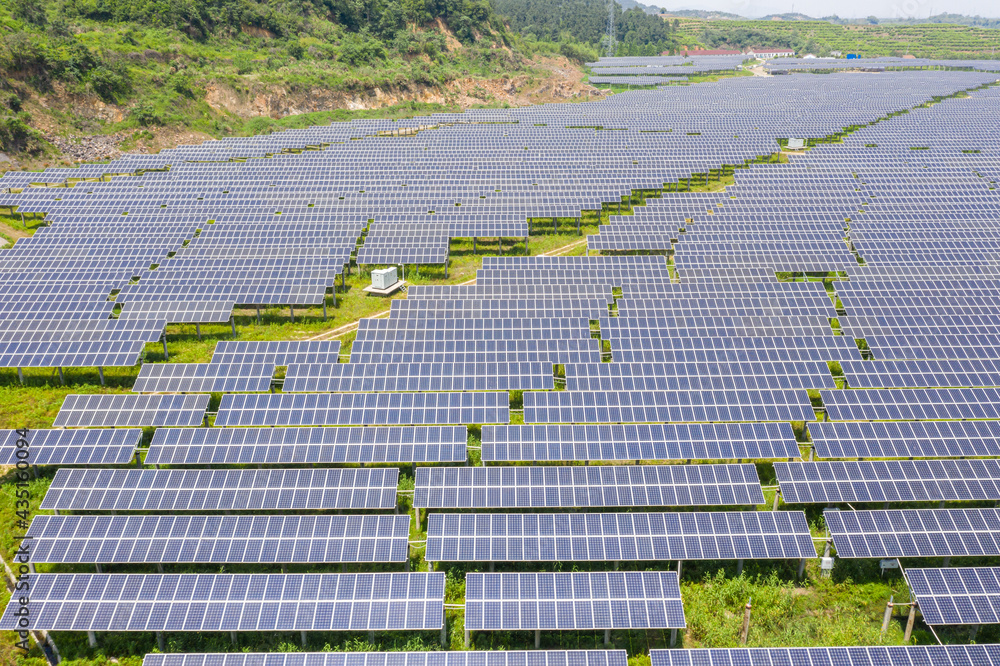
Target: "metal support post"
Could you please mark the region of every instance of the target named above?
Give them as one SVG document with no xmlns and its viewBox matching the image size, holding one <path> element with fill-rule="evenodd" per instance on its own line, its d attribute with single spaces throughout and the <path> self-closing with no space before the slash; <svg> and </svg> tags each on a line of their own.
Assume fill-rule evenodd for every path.
<svg viewBox="0 0 1000 666">
<path fill-rule="evenodd" d="M 290 304 L 290 318 L 292 323 L 294 323 L 294 306 Z"/>
<path fill-rule="evenodd" d="M 300 633 L 302 647 L 305 648 L 307 645 L 307 633 L 304 629 Z"/>
<path fill-rule="evenodd" d="M 258 325 L 262 324 L 261 323 L 261 315 L 260 308 L 256 306 L 256 316 Z"/>
<path fill-rule="evenodd" d="M 448 264 L 449 262 L 447 258 L 446 259 L 444 266 L 445 272 L 444 271 L 444 276 L 447 280 L 448 276 Z"/>
<path fill-rule="evenodd" d="M 467 628 L 464 633 L 464 641 L 466 648 L 471 647 L 471 633 Z"/>
<path fill-rule="evenodd" d="M 101 386 L 105 386 L 105 380 L 103 370 L 103 368 L 99 366 L 97 369 L 100 381 Z"/>
<path fill-rule="evenodd" d="M 978 631 L 979 625 L 972 625 L 970 629 L 968 642 L 972 643 L 975 641 Z"/>
<path fill-rule="evenodd" d="M 95 563 L 95 568 L 97 573 L 100 574 L 104 573 L 102 568 L 101 563 Z"/>
<path fill-rule="evenodd" d="M 163 574 L 164 572 L 163 566 L 162 563 L 157 563 L 157 569 L 158 573 Z"/>
<path fill-rule="evenodd" d="M 281 566 L 282 575 L 283 574 L 287 574 L 288 572 L 288 565 L 284 562 Z"/>
<path fill-rule="evenodd" d="M 778 509 L 779 502 L 780 496 L 780 489 L 775 492 L 775 494 L 772 506 L 772 511 L 777 511 Z"/>
<path fill-rule="evenodd" d="M 672 648 L 676 646 L 677 640 L 677 629 L 671 629 L 670 640 L 670 647 Z"/>
<path fill-rule="evenodd" d="M 492 560 L 490 560 L 489 565 L 489 572 L 494 572 L 495 568 L 495 562 Z"/>
<path fill-rule="evenodd" d="M 605 631 L 604 640 L 604 645 L 609 645 L 610 643 L 610 629 L 606 627 Z"/>
<path fill-rule="evenodd" d="M 942 567 L 946 567 L 950 566 L 950 556 L 945 556 L 943 559 L 942 563 Z"/>
<path fill-rule="evenodd" d="M 19 367 L 17 369 L 17 375 L 20 381 L 21 385 L 24 385 L 24 378 L 23 374 L 22 369 L 23 368 Z"/>
<path fill-rule="evenodd" d="M 680 580 L 682 575 L 682 565 L 683 561 L 678 559 L 677 564 L 677 572 L 678 580 Z"/>
<path fill-rule="evenodd" d="M 156 635 L 157 645 L 161 653 L 166 651 L 165 646 L 165 642 L 163 632 L 157 630 Z"/>
<path fill-rule="evenodd" d="M 797 575 L 797 580 L 803 580 L 804 572 L 806 564 L 806 558 L 800 558 L 800 560 Z"/>
<path fill-rule="evenodd" d="M 61 367 L 58 367 L 57 369 L 61 384 L 65 387 L 66 383 L 63 371 Z"/>
<path fill-rule="evenodd" d="M 323 307 L 323 320 L 327 322 L 327 309 L 326 300 L 324 296 L 323 304 L 322 309 Z"/>
<path fill-rule="evenodd" d="M 164 333 L 161 339 L 164 355 L 164 360 L 169 362 L 169 356 L 167 347 L 166 334 Z"/>
<path fill-rule="evenodd" d="M 91 631 L 87 631 L 87 638 L 89 647 L 93 648 L 97 648 L 97 641 L 95 632 Z"/>
<path fill-rule="evenodd" d="M 474 236 L 472 240 L 473 248 L 473 253 L 476 254 L 477 252 L 476 238 Z"/>
<path fill-rule="evenodd" d="M 535 648 L 538 649 L 540 648 L 540 630 L 536 629 L 535 632 Z"/>
<path fill-rule="evenodd" d="M 735 575 L 739 576 L 743 574 L 744 559 L 741 558 L 737 560 L 737 574 Z"/>
<path fill-rule="evenodd" d="M 415 523 L 418 530 L 419 531 L 421 523 L 420 513 L 420 509 L 419 507 L 415 507 L 414 509 L 415 513 Z"/>
<path fill-rule="evenodd" d="M 201 324 L 197 323 L 195 324 L 196 328 L 196 333 L 199 341 L 203 340 L 202 339 L 200 329 L 200 325 Z"/>
<path fill-rule="evenodd" d="M 445 612 L 443 610 L 442 625 L 440 637 L 441 646 L 445 648 L 449 647 L 448 643 L 447 624 L 447 617 Z"/>
<path fill-rule="evenodd" d="M 237 336 L 237 333 L 235 324 L 235 320 L 233 316 L 230 317 L 230 321 L 232 332 L 232 333 L 234 340 Z"/>
</svg>

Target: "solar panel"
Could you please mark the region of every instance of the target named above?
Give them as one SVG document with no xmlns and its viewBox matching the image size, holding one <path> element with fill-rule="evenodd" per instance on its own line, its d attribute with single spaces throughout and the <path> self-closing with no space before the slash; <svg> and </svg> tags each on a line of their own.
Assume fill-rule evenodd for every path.
<svg viewBox="0 0 1000 666">
<path fill-rule="evenodd" d="M 466 562 L 499 561 L 531 562 L 546 561 L 575 562 L 579 561 L 771 559 L 815 557 L 816 553 L 805 514 L 801 512 L 721 512 L 651 513 L 523 514 L 428 514 L 426 560 L 431 561 Z"/>
<path fill-rule="evenodd" d="M 650 391 L 806 389 L 835 388 L 833 378 L 826 363 L 817 360 L 791 363 L 768 362 L 724 363 L 679 363 L 675 364 L 631 363 L 567 364 L 565 370 L 567 391 Z"/>
<path fill-rule="evenodd" d="M 824 458 L 901 458 L 994 457 L 1000 456 L 1000 421 L 906 421 L 900 422 L 825 422 L 809 423 L 808 429 L 818 456 Z"/>
<path fill-rule="evenodd" d="M 341 340 L 329 341 L 218 341 L 212 357 L 212 364 L 231 363 L 269 363 L 279 366 L 287 366 L 296 363 L 338 363 L 340 354 Z"/>
<path fill-rule="evenodd" d="M 142 666 L 627 666 L 627 654 L 626 650 L 535 650 L 531 651 L 499 650 L 484 652 L 469 651 L 403 652 L 370 652 L 274 653 L 146 654 Z"/>
<path fill-rule="evenodd" d="M 786 503 L 893 502 L 960 500 L 1000 500 L 1000 460 L 936 460 L 930 461 L 793 462 L 775 462 L 774 466 L 782 497 Z"/>
<path fill-rule="evenodd" d="M 646 424 L 624 425 L 485 425 L 481 427 L 482 460 L 488 462 L 504 461 L 653 460 L 685 460 L 798 458 L 800 454 L 791 425 L 787 423 L 763 423 L 759 424 Z"/>
<path fill-rule="evenodd" d="M 302 394 L 228 394 L 223 396 L 215 422 L 215 426 L 233 426 L 364 425 L 445 424 L 466 424 L 505 423 L 509 421 L 509 400 L 507 392 L 449 393 L 435 393 Z"/>
<path fill-rule="evenodd" d="M 550 390 L 554 388 L 553 364 L 537 363 L 468 363 L 459 361 L 452 363 L 363 363 L 294 364 L 288 366 L 282 390 L 287 393 L 302 392 L 482 391 L 513 390 Z"/>
<path fill-rule="evenodd" d="M 580 572 L 570 573 L 466 573 L 465 628 L 469 630 L 519 630 L 546 629 L 555 630 L 684 628 L 686 625 L 676 572 Z"/>
<path fill-rule="evenodd" d="M 284 515 L 228 516 L 206 515 L 162 516 L 65 516 L 37 515 L 26 534 L 31 537 L 31 557 L 34 562 L 101 563 L 284 563 L 403 562 L 407 556 L 410 517 L 401 515 L 331 515 L 309 516 Z"/>
<path fill-rule="evenodd" d="M 806 391 L 798 390 L 731 391 L 576 391 L 530 392 L 523 394 L 525 423 L 729 422 L 750 421 L 815 421 L 816 417 Z"/>
<path fill-rule="evenodd" d="M 180 300 L 162 300 L 151 296 L 141 300 L 133 299 L 125 303 L 119 316 L 122 319 L 162 319 L 170 323 L 224 323 L 230 320 L 234 306 L 234 301 Z"/>
<path fill-rule="evenodd" d="M 118 465 L 131 463 L 136 449 L 142 438 L 142 429 L 76 430 L 29 430 L 27 437 L 28 447 L 18 447 L 17 443 L 20 438 L 16 430 L 0 430 L 0 464 L 16 465 L 19 460 L 35 465 Z"/>
<path fill-rule="evenodd" d="M 924 621 L 929 625 L 975 625 L 1000 623 L 1000 568 L 982 567 L 976 568 L 921 569 L 909 568 L 904 572 L 912 594 L 917 603 Z"/>
<path fill-rule="evenodd" d="M 910 509 L 912 510 L 847 511 L 825 510 L 824 515 L 826 524 L 840 558 L 876 558 L 971 556 L 1000 555 L 1000 512 L 996 509 Z"/>
<path fill-rule="evenodd" d="M 212 428 L 156 429 L 144 461 L 146 465 L 155 464 L 187 465 L 202 464 L 270 464 L 459 462 L 467 460 L 467 428 L 463 426 L 397 426 L 387 427 L 368 426 L 328 428 Z"/>
<path fill-rule="evenodd" d="M 964 359 L 962 360 L 915 360 L 885 361 L 873 360 L 840 362 L 849 387 L 856 388 L 961 387 L 988 386 L 1000 386 L 1000 362 L 986 359 Z"/>
<path fill-rule="evenodd" d="M 54 427 L 121 427 L 144 426 L 192 426 L 201 424 L 209 404 L 210 395 L 154 395 L 98 394 L 85 395 L 69 394 L 65 399 L 54 421 Z"/>
<path fill-rule="evenodd" d="M 1000 645 L 911 645 L 889 646 L 814 647 L 778 648 L 725 648 L 672 650 L 650 649 L 651 666 L 727 666 L 753 664 L 807 665 L 866 666 L 877 664 L 883 666 L 912 666 L 916 665 L 953 666 L 997 666 L 1000 662 Z"/>
<path fill-rule="evenodd" d="M 142 367 L 132 389 L 136 393 L 162 393 L 260 392 L 269 390 L 275 370 L 274 364 L 228 364 L 206 363 L 146 363 Z"/>
<path fill-rule="evenodd" d="M 440 629 L 443 623 L 444 573 L 345 573 L 339 574 L 38 574 L 33 577 L 32 594 L 28 606 L 30 630 L 122 631 L 336 631 Z M 15 597 L 0 619 L 0 629 L 17 629 L 19 601 Z"/>
<path fill-rule="evenodd" d="M 58 470 L 41 503 L 42 509 L 141 511 L 203 511 L 281 509 L 389 509 L 395 506 L 398 468 L 366 468 L 359 469 L 194 470 L 154 470 L 150 469 L 110 470 Z"/>
<path fill-rule="evenodd" d="M 834 391 L 821 391 L 820 396 L 831 420 L 842 421 L 994 419 L 1000 419 L 1000 388 L 976 388 L 972 389 L 898 389 Z"/>
<path fill-rule="evenodd" d="M 696 465 L 553 467 L 421 467 L 416 470 L 413 506 L 420 508 L 521 508 L 562 507 L 756 505 L 765 503 L 755 465 Z"/>
</svg>

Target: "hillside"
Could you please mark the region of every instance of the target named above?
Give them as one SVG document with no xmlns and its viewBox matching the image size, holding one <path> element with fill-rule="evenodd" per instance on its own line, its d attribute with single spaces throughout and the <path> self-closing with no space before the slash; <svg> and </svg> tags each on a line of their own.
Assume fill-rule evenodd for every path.
<svg viewBox="0 0 1000 666">
<path fill-rule="evenodd" d="M 685 19 L 681 18 L 678 39 L 687 40 L 689 46 L 698 42 L 709 48 L 743 48 L 760 45 L 794 48 L 797 52 L 827 55 L 832 51 L 860 54 L 867 57 L 913 55 L 919 57 L 953 59 L 975 59 L 992 57 L 1000 45 L 1000 30 L 970 26 L 940 23 L 907 25 L 861 24 L 840 25 L 824 20 L 715 20 Z"/>
<path fill-rule="evenodd" d="M 64 162 L 110 158 L 122 150 L 150 150 L 211 137 L 256 134 L 278 127 L 299 126 L 364 115 L 397 116 L 446 109 L 584 98 L 595 92 L 580 82 L 580 72 L 566 56 L 580 62 L 597 56 L 597 51 L 565 40 L 557 43 L 524 40 L 512 33 L 486 0 L 376 0 L 353 3 L 289 0 L 271 3 L 223 0 L 207 3 L 132 3 L 121 0 L 46 2 L 39 0 L 11 0 L 0 7 L 0 147 L 2 165 L 35 167 Z"/>
</svg>

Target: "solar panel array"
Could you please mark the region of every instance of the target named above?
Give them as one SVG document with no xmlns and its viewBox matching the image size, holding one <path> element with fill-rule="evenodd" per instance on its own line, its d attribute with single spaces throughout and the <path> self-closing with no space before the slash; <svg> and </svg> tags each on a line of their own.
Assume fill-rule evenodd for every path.
<svg viewBox="0 0 1000 666">
<path fill-rule="evenodd" d="M 97 470 L 59 469 L 40 505 L 42 509 L 138 511 L 258 510 L 269 509 L 389 509 L 395 507 L 398 468 L 368 468 L 362 469 L 198 470 Z"/>
<path fill-rule="evenodd" d="M 486 652 L 466 651 L 444 652 L 377 652 L 269 653 L 157 654 L 146 654 L 142 666 L 627 666 L 627 654 L 626 650 L 538 650 L 532 651 L 500 650 Z"/>
<path fill-rule="evenodd" d="M 341 574 L 37 574 L 32 587 L 32 610 L 27 629 L 107 631 L 343 631 L 440 629 L 443 621 L 444 573 Z M 20 628 L 14 605 L 9 605 L 0 619 L 0 629 Z"/>
<path fill-rule="evenodd" d="M 328 428 L 195 428 L 157 429 L 145 458 L 146 464 L 192 465 L 199 464 L 257 464 L 459 462 L 466 460 L 467 427 L 461 426 L 398 426 L 388 427 L 367 426 Z"/>
<path fill-rule="evenodd" d="M 33 465 L 118 465 L 130 463 L 142 438 L 142 429 L 123 429 L 47 430 L 29 430 L 25 439 L 27 446 L 17 444 L 22 437 L 14 430 L 0 431 L 0 447 L 2 464 L 15 465 L 21 460 Z"/>
<path fill-rule="evenodd" d="M 904 572 L 912 594 L 919 605 L 924 621 L 929 625 L 975 625 L 1000 623 L 1000 568 L 982 567 L 978 568 L 927 569 L 909 568 Z"/>
<path fill-rule="evenodd" d="M 1000 662 L 1000 645 L 927 645 L 767 648 L 723 648 L 680 650 L 650 649 L 651 666 L 730 666 L 734 664 L 800 664 L 814 666 L 866 665 L 877 664 L 888 666 L 908 666 L 930 664 L 937 666 L 994 666 Z"/>
<path fill-rule="evenodd" d="M 410 516 L 341 515 L 331 516 L 219 516 L 205 515 L 183 516 L 57 516 L 39 515 L 34 518 L 27 533 L 32 538 L 31 557 L 34 562 L 270 563 L 403 562 L 407 556 Z"/>
<path fill-rule="evenodd" d="M 736 77 L 706 84 L 617 93 L 599 102 L 343 123 L 123 157 L 110 165 L 2 177 L 0 207 L 45 214 L 48 225 L 0 254 L 0 365 L 14 368 L 131 365 L 170 323 L 228 322 L 235 306 L 326 306 L 337 279 L 350 264 L 447 263 L 453 238 L 521 238 L 602 208 L 610 217 L 587 240 L 587 256 L 487 256 L 472 285 L 416 286 L 382 318 L 361 321 L 346 364 L 338 341 L 221 341 L 208 364 L 145 364 L 131 394 L 69 395 L 51 431 L 31 432 L 31 462 L 82 466 L 124 464 L 136 454 L 140 427 L 155 427 L 146 465 L 258 465 L 260 469 L 60 469 L 41 506 L 75 513 L 38 518 L 37 543 L 52 562 L 187 563 L 396 563 L 406 560 L 409 517 L 373 513 L 396 507 L 397 467 L 304 468 L 288 465 L 467 463 L 467 438 L 481 432 L 483 467 L 417 467 L 413 507 L 491 511 L 429 514 L 426 560 L 450 562 L 531 562 L 791 559 L 817 555 L 801 511 L 730 511 L 765 501 L 756 466 L 730 461 L 773 460 L 786 504 L 1000 499 L 1000 469 L 991 458 L 997 456 L 1000 342 L 995 145 L 1000 90 L 979 87 L 996 80 L 996 62 L 950 63 L 965 71 L 913 70 L 942 63 L 905 60 L 848 63 L 851 68 L 891 70 L 879 75 Z M 439 629 L 443 624 L 444 574 L 95 576 L 42 573 L 31 601 L 34 627 L 57 630 L 228 631 Z M 471 573 L 466 590 L 466 629 L 679 629 L 685 625 L 675 572 Z M 995 509 L 826 512 L 837 552 L 846 557 L 998 555 Z M 735 69 L 743 56 L 601 59 L 592 80 L 679 81 L 688 73 Z M 928 622 L 990 618 L 971 579 L 946 582 L 967 605 L 950 610 L 936 580 L 927 594 Z M 584 666 L 581 657 L 503 652 L 495 666 Z M 772 163 L 778 137 L 841 138 L 782 163 Z M 789 653 L 672 651 L 654 659 L 723 661 L 756 653 L 778 661 Z M 727 507 L 713 512 L 570 512 L 566 509 L 681 507 Z M 989 663 L 989 655 L 943 648 L 927 663 Z M 791 663 L 842 663 L 833 648 L 798 652 Z M 690 191 L 729 172 L 721 165 L 750 164 L 719 191 Z M 929 460 L 796 461 L 809 445 L 820 458 L 925 458 Z M 511 466 L 509 462 L 592 461 L 635 465 Z M 786 59 L 772 71 L 843 67 Z M 907 647 L 888 656 L 860 647 L 857 659 L 931 654 Z M 215 414 L 208 395 L 158 395 L 166 392 L 225 393 Z M 4 432 L 8 462 L 17 460 L 16 436 Z M 508 391 L 524 391 L 522 425 Z M 330 509 L 365 511 L 365 515 L 315 514 Z M 596 655 L 592 666 L 623 666 Z M 654 193 L 634 206 L 636 189 Z M 10 605 L 0 627 L 14 626 Z"/>
<path fill-rule="evenodd" d="M 682 628 L 686 626 L 676 572 L 582 572 L 578 573 L 466 573 L 465 627 L 471 630 L 566 629 L 631 629 Z"/>
<path fill-rule="evenodd" d="M 417 469 L 413 506 L 420 508 L 497 508 L 691 506 L 726 505 L 760 505 L 764 500 L 755 465 L 702 465 L 595 466 L 591 467 L 422 467 Z"/>
<path fill-rule="evenodd" d="M 430 514 L 428 518 L 426 560 L 431 561 L 504 562 L 659 560 L 775 559 L 816 557 L 816 553 L 804 512 L 638 513 L 536 514 Z"/>
<path fill-rule="evenodd" d="M 996 509 L 910 509 L 905 510 L 861 511 L 845 511 L 827 510 L 824 514 L 826 524 L 840 557 L 851 558 L 874 558 L 974 556 L 1000 555 L 1000 512 Z"/>
</svg>

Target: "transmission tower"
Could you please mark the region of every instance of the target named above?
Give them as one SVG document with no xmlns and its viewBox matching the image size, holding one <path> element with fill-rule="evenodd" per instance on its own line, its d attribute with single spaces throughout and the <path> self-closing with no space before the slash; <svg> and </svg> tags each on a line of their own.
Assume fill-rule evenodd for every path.
<svg viewBox="0 0 1000 666">
<path fill-rule="evenodd" d="M 609 0 L 608 7 L 607 29 L 605 37 L 606 45 L 606 57 L 614 57 L 616 50 L 616 37 L 615 14 L 615 0 Z"/>
</svg>

